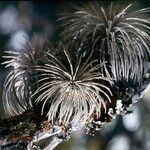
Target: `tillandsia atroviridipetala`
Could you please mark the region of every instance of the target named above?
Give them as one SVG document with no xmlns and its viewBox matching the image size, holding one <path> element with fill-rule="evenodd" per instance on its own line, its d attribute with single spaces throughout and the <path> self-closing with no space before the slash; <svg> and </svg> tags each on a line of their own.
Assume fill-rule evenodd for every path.
<svg viewBox="0 0 150 150">
<path fill-rule="evenodd" d="M 40 45 L 38 41 L 34 42 L 28 42 L 22 51 L 12 52 L 9 51 L 7 56 L 8 60 L 3 64 L 7 64 L 6 67 L 11 67 L 11 70 L 7 77 L 4 85 L 3 100 L 3 105 L 7 114 L 12 117 L 3 119 L 0 124 L 3 128 L 7 128 L 9 132 L 1 137 L 1 141 L 2 145 L 20 140 L 26 142 L 29 149 L 35 148 L 48 149 L 52 149 L 62 141 L 69 138 L 72 131 L 85 128 L 87 133 L 92 135 L 104 125 L 120 114 L 124 115 L 131 112 L 127 109 L 134 101 L 135 95 L 139 95 L 139 100 L 141 94 L 149 83 L 150 79 L 150 43 L 149 28 L 150 23 L 149 18 L 150 8 L 146 8 L 138 10 L 132 11 L 132 4 L 128 4 L 124 6 L 113 3 L 104 4 L 98 1 L 85 3 L 82 7 L 77 7 L 77 11 L 63 15 L 59 20 L 63 29 L 60 40 L 53 45 L 48 44 Z M 28 126 L 25 124 L 28 122 Z"/>
</svg>

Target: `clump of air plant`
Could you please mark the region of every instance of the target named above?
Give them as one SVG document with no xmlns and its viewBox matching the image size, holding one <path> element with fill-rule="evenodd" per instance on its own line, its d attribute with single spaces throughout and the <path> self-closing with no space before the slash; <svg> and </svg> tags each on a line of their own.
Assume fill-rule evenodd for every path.
<svg viewBox="0 0 150 150">
<path fill-rule="evenodd" d="M 59 131 L 59 139 L 68 139 L 72 130 L 76 130 L 90 124 L 89 120 L 97 119 L 100 118 L 101 114 L 106 112 L 106 104 L 112 102 L 110 98 L 112 95 L 110 88 L 113 82 L 113 78 L 105 77 L 101 72 L 101 67 L 105 66 L 106 62 L 100 63 L 102 64 L 97 63 L 97 60 L 91 60 L 91 55 L 86 59 L 81 56 L 77 57 L 73 52 L 76 51 L 75 47 L 70 47 L 61 43 L 54 47 L 48 47 L 44 51 L 36 42 L 36 45 L 29 43 L 28 44 L 23 51 L 15 52 L 7 52 L 12 55 L 7 57 L 11 60 L 4 62 L 8 65 L 5 67 L 13 67 L 11 72 L 6 78 L 3 98 L 5 111 L 11 116 L 19 115 L 23 113 L 25 115 L 20 115 L 26 120 L 24 121 L 21 119 L 15 119 L 16 125 L 14 123 L 11 129 L 12 134 L 6 137 L 8 141 L 13 141 L 18 139 L 22 139 L 28 142 L 32 140 L 37 140 L 34 135 L 38 134 L 42 135 L 47 133 L 44 132 L 49 132 L 51 133 Z M 32 123 L 31 119 L 36 127 L 33 131 L 28 130 L 28 126 L 22 126 L 22 122 L 28 122 Z M 37 116 L 43 117 L 38 120 Z M 28 91 L 27 95 L 24 94 Z M 31 112 L 29 114 L 26 112 Z M 17 63 L 17 67 L 15 66 Z"/>
<path fill-rule="evenodd" d="M 142 78 L 148 70 L 149 65 L 150 53 L 149 47 L 150 47 L 149 43 L 150 39 L 149 33 L 150 29 L 150 23 L 149 18 L 150 12 L 150 8 L 146 8 L 136 11 L 132 11 L 132 4 L 125 5 L 114 3 L 113 2 L 109 5 L 103 5 L 103 3 L 96 1 L 94 1 L 77 8 L 77 11 L 73 13 L 69 13 L 60 19 L 62 22 L 62 27 L 67 26 L 66 30 L 63 33 L 64 36 L 78 45 L 85 47 L 89 47 L 89 44 L 93 46 L 95 50 L 95 55 L 92 55 L 97 58 L 101 61 L 108 61 L 108 63 L 111 67 L 110 74 L 114 77 L 116 81 L 120 81 L 124 84 L 128 84 L 130 81 L 140 86 Z M 89 52 L 85 50 L 84 52 L 80 52 L 85 55 L 89 55 Z"/>
<path fill-rule="evenodd" d="M 34 81 L 31 80 L 33 80 L 33 76 L 35 75 L 33 71 L 33 67 L 36 66 L 41 58 L 42 56 L 44 59 L 44 48 L 41 47 L 43 46 L 39 44 L 38 41 L 38 40 L 31 43 L 27 41 L 27 43 L 24 47 L 24 49 L 15 52 L 11 51 L 6 51 L 7 54 L 9 54 L 9 56 L 3 56 L 8 59 L 10 60 L 4 62 L 3 64 L 6 64 L 6 68 L 9 67 L 11 67 L 11 71 L 10 72 L 7 76 L 4 84 L 3 97 L 3 107 L 7 116 L 13 116 L 18 115 L 22 113 L 26 110 L 33 107 L 32 105 L 31 98 L 30 99 L 32 91 L 31 86 Z"/>
<path fill-rule="evenodd" d="M 149 28 L 150 23 L 149 18 L 150 8 L 146 8 L 132 12 L 131 4 L 125 6 L 124 8 L 118 9 L 115 4 L 105 5 L 95 1 L 79 7 L 77 11 L 62 18 L 63 26 L 68 26 L 62 35 L 63 43 L 59 42 L 55 47 L 49 46 L 45 49 L 36 42 L 36 44 L 29 44 L 22 51 L 16 52 L 7 52 L 12 56 L 7 56 L 10 60 L 3 63 L 12 68 L 4 83 L 3 104 L 6 113 L 12 116 L 23 114 L 27 114 L 24 121 L 20 120 L 20 122 L 24 122 L 28 121 L 36 127 L 30 132 L 27 126 L 22 126 L 18 121 L 11 131 L 16 134 L 17 129 L 23 129 L 22 133 L 25 138 L 29 137 L 32 141 L 29 145 L 30 148 L 37 145 L 41 148 L 45 149 L 40 145 L 44 138 L 46 143 L 51 136 L 51 141 L 55 140 L 57 144 L 63 140 L 69 138 L 72 130 L 77 130 L 80 128 L 85 127 L 88 134 L 92 135 L 101 128 L 102 125 L 109 122 L 118 115 L 124 115 L 131 112 L 127 109 L 133 102 L 133 98 L 136 93 L 140 93 L 150 81 L 149 74 L 150 67 L 149 63 L 150 57 L 150 43 Z M 28 115 L 29 109 L 31 113 Z"/>
<path fill-rule="evenodd" d="M 101 114 L 101 108 L 106 109 L 106 103 L 107 101 L 111 102 L 110 97 L 112 94 L 108 86 L 103 84 L 105 81 L 110 86 L 109 81 L 111 84 L 112 78 L 104 77 L 99 70 L 101 66 L 105 65 L 105 63 L 97 64 L 95 65 L 96 60 L 92 60 L 88 59 L 87 61 L 83 62 L 81 57 L 78 58 L 72 57 L 69 51 L 75 51 L 74 49 L 68 50 L 66 46 L 60 43 L 53 51 L 54 54 L 47 52 L 47 60 L 44 60 L 45 64 L 41 66 L 37 66 L 35 70 L 39 73 L 39 79 L 36 83 L 40 85 L 37 89 L 32 96 L 34 99 L 34 96 L 38 95 L 35 101 L 38 103 L 42 103 L 42 112 L 44 112 L 44 109 L 47 109 L 48 120 L 54 124 L 58 123 L 67 126 L 69 125 L 75 127 L 84 126 L 89 118 L 91 117 L 94 112 L 97 116 L 98 119 Z"/>
</svg>

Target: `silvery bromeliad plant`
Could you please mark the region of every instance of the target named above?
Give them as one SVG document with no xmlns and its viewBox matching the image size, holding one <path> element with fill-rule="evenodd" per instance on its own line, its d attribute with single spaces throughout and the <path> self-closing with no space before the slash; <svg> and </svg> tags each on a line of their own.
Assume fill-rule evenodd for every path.
<svg viewBox="0 0 150 150">
<path fill-rule="evenodd" d="M 64 30 L 59 39 L 63 39 L 53 46 L 49 44 L 40 45 L 38 41 L 32 43 L 28 42 L 22 51 L 12 52 L 7 52 L 8 61 L 3 63 L 12 68 L 6 79 L 4 84 L 3 101 L 4 109 L 7 115 L 12 117 L 1 120 L 1 126 L 9 128 L 10 134 L 4 135 L 2 145 L 8 144 L 17 141 L 22 141 L 26 143 L 28 149 L 36 148 L 45 149 L 53 149 L 62 141 L 69 138 L 72 131 L 84 128 L 88 134 L 94 134 L 96 130 L 99 130 L 103 124 L 110 122 L 117 115 L 129 113 L 128 108 L 135 100 L 143 91 L 149 83 L 150 79 L 149 75 L 150 67 L 149 63 L 150 59 L 150 35 L 150 19 L 149 21 L 150 8 L 145 8 L 137 11 L 133 11 L 132 4 L 122 6 L 112 3 L 105 5 L 98 1 L 94 1 L 86 4 L 81 7 L 77 7 L 77 11 L 63 15 L 59 20 Z"/>
</svg>

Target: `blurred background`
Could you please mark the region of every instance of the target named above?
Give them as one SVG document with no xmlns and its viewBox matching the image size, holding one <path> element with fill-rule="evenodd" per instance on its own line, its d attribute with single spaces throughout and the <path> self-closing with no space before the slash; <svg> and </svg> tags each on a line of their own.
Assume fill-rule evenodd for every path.
<svg viewBox="0 0 150 150">
<path fill-rule="evenodd" d="M 9 50 L 21 50 L 26 41 L 27 40 L 31 41 L 37 38 L 43 43 L 47 38 L 50 42 L 54 42 L 58 39 L 59 29 L 59 22 L 56 20 L 59 18 L 59 14 L 73 11 L 69 4 L 80 4 L 80 2 L 84 3 L 87 2 L 83 0 L 81 1 L 53 1 L 49 2 L 45 1 L 0 1 L 0 64 L 4 61 L 3 55 L 5 55 L 4 51 Z M 119 116 L 117 118 L 107 125 L 103 126 L 101 131 L 94 136 L 85 135 L 85 133 L 83 130 L 73 133 L 70 140 L 62 143 L 55 150 L 150 150 L 150 91 L 147 91 L 144 96 L 142 100 L 137 103 L 132 105 L 130 109 L 133 110 L 133 113 L 129 115 L 123 117 Z M 3 115 L 3 112 L 1 103 L 2 97 L 3 83 L 6 76 L 8 72 L 8 69 L 5 69 L 3 65 L 0 65 L 0 119 Z M 150 0 L 139 0 L 136 1 L 141 8 L 150 6 Z M 125 1 L 121 0 L 121 3 Z"/>
</svg>

